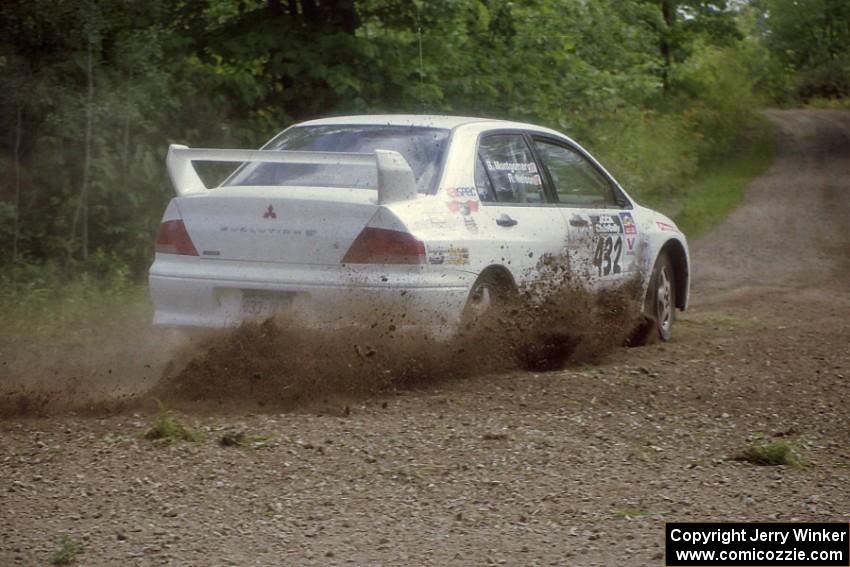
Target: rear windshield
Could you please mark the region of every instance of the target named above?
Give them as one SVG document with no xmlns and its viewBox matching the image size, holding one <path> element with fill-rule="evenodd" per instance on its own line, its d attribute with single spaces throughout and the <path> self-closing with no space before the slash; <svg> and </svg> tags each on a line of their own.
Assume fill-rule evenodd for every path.
<svg viewBox="0 0 850 567">
<path fill-rule="evenodd" d="M 274 150 L 373 153 L 377 149 L 398 151 L 412 167 L 419 193 L 433 193 L 442 167 L 450 130 L 436 128 L 380 125 L 336 126 L 305 126 L 288 129 L 264 146 L 263 150 Z M 373 166 L 287 164 L 281 163 L 248 163 L 236 171 L 223 185 L 230 186 L 307 186 L 341 188 L 377 188 L 377 168 Z"/>
</svg>

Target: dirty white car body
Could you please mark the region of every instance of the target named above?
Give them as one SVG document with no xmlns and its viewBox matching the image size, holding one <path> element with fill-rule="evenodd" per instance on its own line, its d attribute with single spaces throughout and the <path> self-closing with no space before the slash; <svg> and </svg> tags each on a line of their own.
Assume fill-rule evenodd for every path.
<svg viewBox="0 0 850 567">
<path fill-rule="evenodd" d="M 281 312 L 314 324 L 368 323 L 370 315 L 395 314 L 399 324 L 416 324 L 444 332 L 457 326 L 466 308 L 487 306 L 502 290 L 526 286 L 541 277 L 541 267 L 548 258 L 559 258 L 589 286 L 597 288 L 638 276 L 648 290 L 645 309 L 658 319 L 662 338 L 668 338 L 674 309 L 687 306 L 690 270 L 686 239 L 669 218 L 637 204 L 594 158 L 571 139 L 551 129 L 515 122 L 448 116 L 379 115 L 341 117 L 309 121 L 290 127 L 259 150 L 199 150 L 173 145 L 169 150 L 168 169 L 177 194 L 166 209 L 157 237 L 156 256 L 149 273 L 156 325 L 184 327 L 223 327 Z M 229 161 L 243 164 L 223 184 L 208 189 L 194 170 L 195 161 Z"/>
</svg>

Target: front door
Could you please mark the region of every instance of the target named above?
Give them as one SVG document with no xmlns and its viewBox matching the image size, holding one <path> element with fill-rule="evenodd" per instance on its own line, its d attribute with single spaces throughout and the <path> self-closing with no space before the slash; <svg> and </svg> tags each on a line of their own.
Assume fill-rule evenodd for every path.
<svg viewBox="0 0 850 567">
<path fill-rule="evenodd" d="M 533 144 L 547 178 L 556 196 L 568 230 L 568 257 L 571 271 L 593 287 L 608 285 L 621 282 L 633 276 L 638 268 L 638 230 L 631 211 L 631 205 L 612 180 L 578 149 L 563 141 L 553 137 L 532 135 Z"/>
</svg>

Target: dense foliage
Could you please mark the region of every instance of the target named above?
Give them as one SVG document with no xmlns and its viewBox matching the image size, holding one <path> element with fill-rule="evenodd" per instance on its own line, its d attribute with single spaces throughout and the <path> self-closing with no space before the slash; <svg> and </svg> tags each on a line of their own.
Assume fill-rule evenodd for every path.
<svg viewBox="0 0 850 567">
<path fill-rule="evenodd" d="M 769 0 L 754 5 L 728 0 L 294 0 L 5 0 L 0 6 L 0 224 L 0 262 L 3 280 L 31 282 L 31 264 L 50 266 L 39 277 L 62 278 L 80 270 L 114 280 L 117 274 L 142 274 L 151 256 L 152 234 L 171 192 L 163 164 L 166 147 L 171 141 L 209 147 L 256 147 L 292 121 L 323 115 L 357 112 L 412 112 L 459 113 L 521 119 L 550 125 L 570 134 L 596 151 L 628 188 L 657 205 L 694 174 L 700 163 L 729 150 L 751 113 L 765 98 L 782 99 L 791 87 L 804 96 L 847 96 L 849 6 L 842 0 L 793 1 Z"/>
<path fill-rule="evenodd" d="M 804 100 L 816 97 L 827 98 L 842 98 L 850 96 L 850 3 L 845 0 L 766 0 L 768 18 L 766 25 L 766 43 L 779 62 L 797 72 L 793 82 L 797 95 Z"/>
</svg>

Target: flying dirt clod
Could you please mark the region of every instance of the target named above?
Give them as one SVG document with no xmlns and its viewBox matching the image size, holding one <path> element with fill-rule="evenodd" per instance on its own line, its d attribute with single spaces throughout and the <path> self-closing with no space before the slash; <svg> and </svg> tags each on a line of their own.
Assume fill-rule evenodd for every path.
<svg viewBox="0 0 850 567">
<path fill-rule="evenodd" d="M 291 406 L 334 396 L 360 396 L 484 374 L 526 369 L 544 371 L 560 369 L 570 364 L 596 361 L 633 339 L 643 320 L 636 292 L 641 288 L 637 281 L 592 294 L 565 277 L 558 284 L 522 290 L 508 302 L 485 313 L 479 320 L 464 325 L 461 331 L 450 339 L 438 339 L 407 327 L 399 329 L 384 313 L 372 324 L 333 329 L 311 329 L 283 315 L 260 322 L 247 322 L 235 330 L 217 332 L 180 355 L 189 361 L 168 370 L 151 394 L 174 404 L 198 404 L 216 407 L 242 405 L 272 409 Z"/>
</svg>

